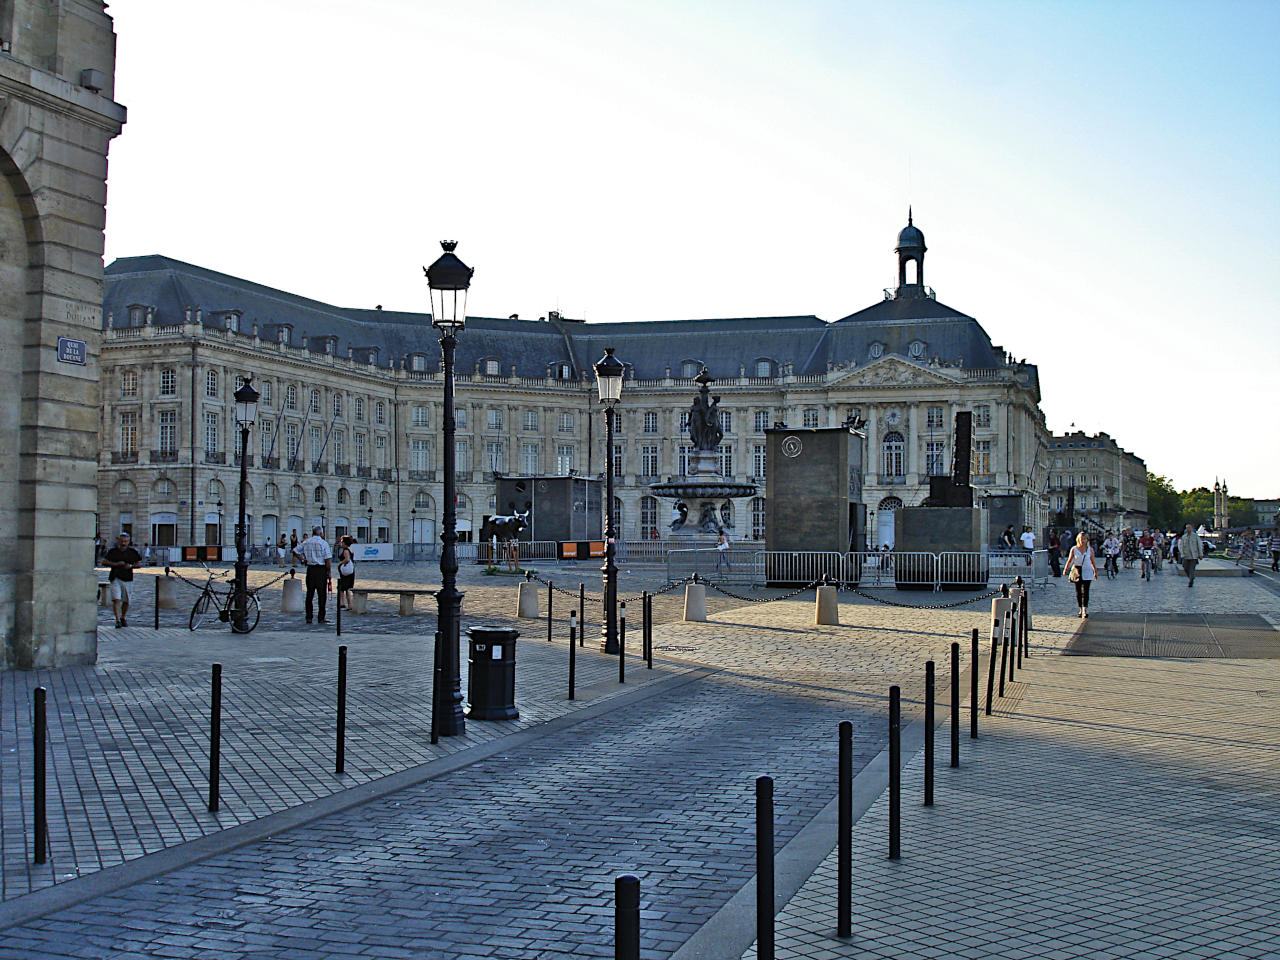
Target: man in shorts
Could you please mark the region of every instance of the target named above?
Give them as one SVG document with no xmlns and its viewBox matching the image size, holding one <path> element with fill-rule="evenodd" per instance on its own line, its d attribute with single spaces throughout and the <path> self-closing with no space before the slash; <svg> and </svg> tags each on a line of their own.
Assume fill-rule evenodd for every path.
<svg viewBox="0 0 1280 960">
<path fill-rule="evenodd" d="M 115 620 L 115 626 L 119 628 L 127 626 L 127 619 L 134 569 L 142 565 L 142 557 L 130 544 L 130 535 L 122 532 L 118 537 L 116 545 L 106 552 L 105 564 L 110 568 L 109 577 L 109 589 Z"/>
</svg>

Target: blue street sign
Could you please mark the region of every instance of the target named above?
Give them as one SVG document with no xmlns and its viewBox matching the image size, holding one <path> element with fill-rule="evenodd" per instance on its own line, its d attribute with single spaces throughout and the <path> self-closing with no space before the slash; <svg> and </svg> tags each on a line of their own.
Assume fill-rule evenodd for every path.
<svg viewBox="0 0 1280 960">
<path fill-rule="evenodd" d="M 85 365 L 87 358 L 87 346 L 86 341 L 64 337 L 58 337 L 58 361 L 61 362 Z"/>
</svg>

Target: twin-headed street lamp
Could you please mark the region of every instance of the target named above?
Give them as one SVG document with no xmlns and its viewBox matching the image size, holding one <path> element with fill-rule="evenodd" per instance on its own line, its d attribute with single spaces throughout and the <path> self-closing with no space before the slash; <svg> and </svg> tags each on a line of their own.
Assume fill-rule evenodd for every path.
<svg viewBox="0 0 1280 960">
<path fill-rule="evenodd" d="M 252 376 L 246 376 L 242 385 L 233 394 L 237 422 L 240 428 L 240 465 L 238 522 L 236 528 L 236 543 L 237 557 L 234 567 L 234 601 L 231 614 L 233 632 L 246 632 L 247 604 L 248 535 L 246 509 L 247 471 L 248 448 L 251 431 L 255 421 L 259 393 L 252 387 Z"/>
<path fill-rule="evenodd" d="M 453 364 L 458 332 L 465 328 L 466 299 L 473 271 L 453 253 L 457 242 L 442 242 L 443 254 L 429 267 L 424 268 L 430 290 L 432 325 L 439 330 L 443 364 L 443 492 L 444 504 L 441 560 L 442 585 L 437 594 L 438 609 L 433 687 L 432 743 L 440 736 L 455 736 L 465 731 L 460 678 L 460 627 L 462 594 L 457 590 L 456 467 Z"/>
<path fill-rule="evenodd" d="M 620 399 L 625 366 L 614 355 L 614 348 L 608 347 L 603 358 L 594 365 L 600 401 L 605 407 L 606 437 L 606 492 L 605 562 L 602 568 L 605 610 L 605 621 L 601 650 L 608 654 L 619 654 L 617 614 L 617 570 L 615 559 L 617 533 L 614 512 L 614 409 Z"/>
</svg>

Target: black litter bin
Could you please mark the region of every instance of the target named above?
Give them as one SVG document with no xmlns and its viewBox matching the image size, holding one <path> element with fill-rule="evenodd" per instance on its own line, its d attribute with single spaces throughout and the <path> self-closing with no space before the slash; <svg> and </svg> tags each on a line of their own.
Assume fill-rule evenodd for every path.
<svg viewBox="0 0 1280 960">
<path fill-rule="evenodd" d="M 518 718 L 519 714 L 515 704 L 515 650 L 519 630 L 490 626 L 475 626 L 466 631 L 469 639 L 468 717 L 477 720 L 501 720 Z"/>
</svg>

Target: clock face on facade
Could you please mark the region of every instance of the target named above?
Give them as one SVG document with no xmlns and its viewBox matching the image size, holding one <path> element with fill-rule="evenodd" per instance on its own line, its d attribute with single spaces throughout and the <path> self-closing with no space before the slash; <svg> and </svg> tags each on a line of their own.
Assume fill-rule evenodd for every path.
<svg viewBox="0 0 1280 960">
<path fill-rule="evenodd" d="M 897 426 L 901 420 L 901 412 L 896 408 L 892 408 L 886 412 L 886 423 L 891 426 Z"/>
</svg>

